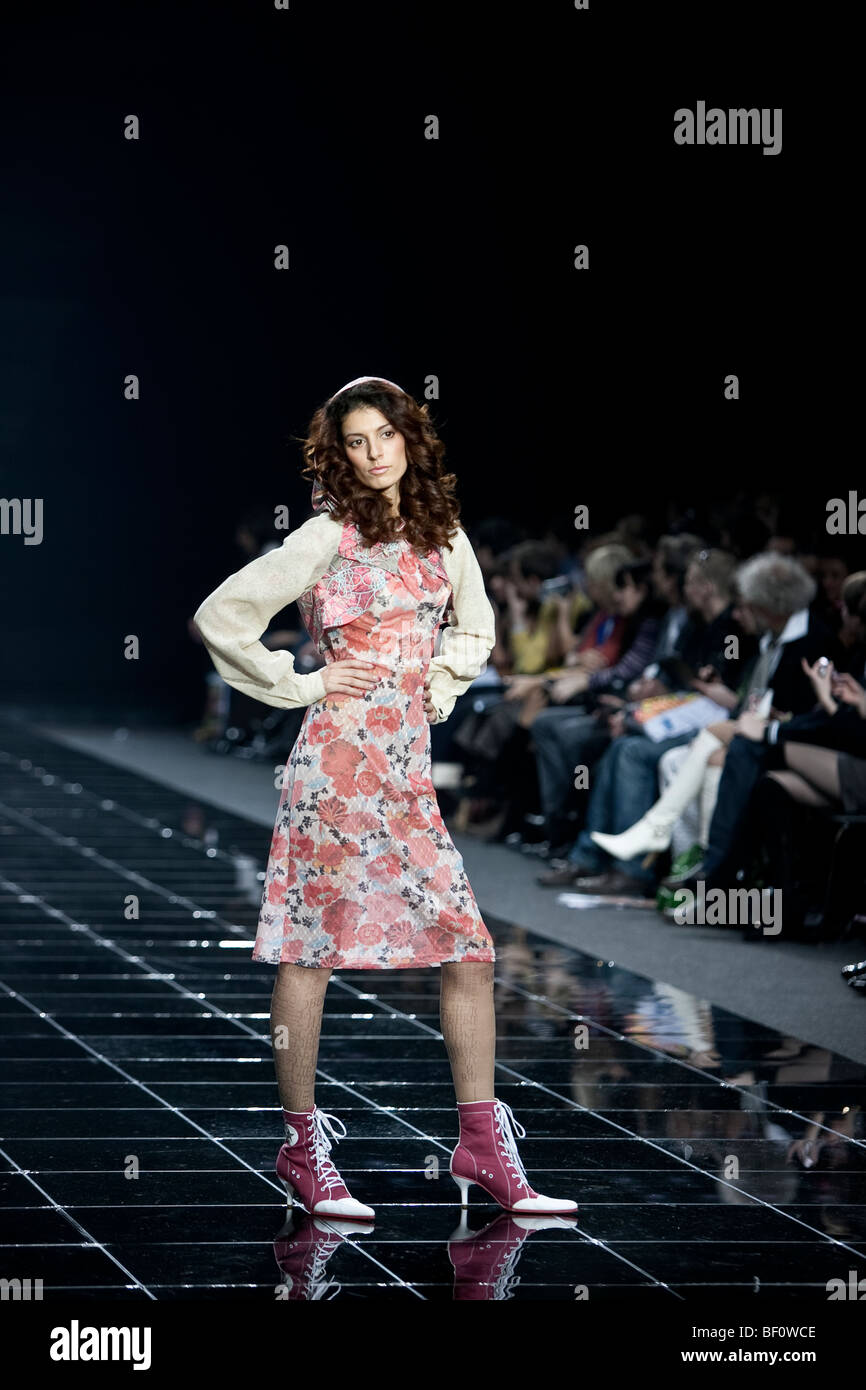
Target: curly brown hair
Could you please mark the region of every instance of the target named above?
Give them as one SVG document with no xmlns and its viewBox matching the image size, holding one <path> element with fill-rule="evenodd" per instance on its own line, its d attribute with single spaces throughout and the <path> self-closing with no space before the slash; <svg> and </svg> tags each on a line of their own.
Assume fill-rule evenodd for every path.
<svg viewBox="0 0 866 1390">
<path fill-rule="evenodd" d="M 457 481 L 455 474 L 443 472 L 444 445 L 433 426 L 427 404 L 419 405 L 412 396 L 381 380 L 362 382 L 337 394 L 314 412 L 306 438 L 301 441 L 306 462 L 301 473 L 322 488 L 328 499 L 331 512 L 336 520 L 354 522 L 367 545 L 404 538 L 423 554 L 448 544 L 459 523 L 460 506 L 454 495 Z M 389 500 L 381 492 L 363 485 L 342 447 L 342 420 L 355 409 L 367 407 L 377 408 L 404 437 L 407 467 L 399 482 L 399 508 L 404 527 L 398 530 L 398 518 L 391 515 Z"/>
</svg>

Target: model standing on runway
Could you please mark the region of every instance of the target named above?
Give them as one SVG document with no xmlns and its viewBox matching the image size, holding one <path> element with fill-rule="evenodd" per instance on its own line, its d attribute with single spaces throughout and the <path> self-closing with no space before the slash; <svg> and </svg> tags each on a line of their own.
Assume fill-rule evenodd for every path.
<svg viewBox="0 0 866 1390">
<path fill-rule="evenodd" d="M 531 1188 L 517 1150 L 510 1108 L 494 1096 L 494 949 L 456 848 L 442 819 L 431 779 L 430 723 L 442 722 L 483 667 L 495 642 L 494 616 L 471 544 L 458 522 L 454 475 L 443 472 L 443 450 L 426 408 L 383 377 L 361 377 L 341 388 L 314 415 L 304 449 L 315 514 L 274 549 L 232 574 L 201 604 L 194 618 L 219 673 L 231 686 L 276 707 L 309 706 L 286 767 L 270 850 L 253 959 L 278 965 L 271 1007 L 271 1034 L 286 1136 L 276 1166 L 293 1203 L 318 1216 L 370 1221 L 375 1212 L 351 1196 L 329 1156 L 341 1122 L 316 1108 L 314 1091 L 324 995 L 332 969 L 441 968 L 440 1019 L 456 1092 L 461 1135 L 449 1165 L 465 1207 L 469 1185 L 475 1182 L 507 1210 L 533 1215 L 574 1213 L 577 1203 L 541 1196 Z M 269 651 L 259 640 L 272 616 L 294 600 L 326 665 L 300 676 L 288 651 Z M 438 656 L 432 657 L 436 635 L 447 615 Z"/>
</svg>

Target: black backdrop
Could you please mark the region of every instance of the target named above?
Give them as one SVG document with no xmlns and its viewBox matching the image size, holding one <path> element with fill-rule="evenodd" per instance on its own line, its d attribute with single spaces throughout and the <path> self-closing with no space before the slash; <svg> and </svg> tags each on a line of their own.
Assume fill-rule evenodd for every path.
<svg viewBox="0 0 866 1390">
<path fill-rule="evenodd" d="M 185 622 L 205 595 L 244 559 L 232 541 L 239 512 L 250 502 L 287 503 L 298 525 L 309 512 L 297 443 L 315 406 L 347 379 L 367 372 L 387 375 L 421 398 L 428 375 L 439 377 L 441 397 L 433 403 L 469 525 L 494 511 L 567 536 L 575 503 L 589 503 L 594 526 L 606 526 L 624 511 L 725 497 L 740 487 L 779 489 L 820 527 L 827 499 L 857 485 L 856 452 L 838 438 L 838 420 L 853 380 L 828 312 L 847 291 L 844 191 L 832 169 L 838 143 L 790 46 L 813 11 L 786 4 L 691 4 L 497 6 L 317 3 L 176 4 L 41 7 L 5 24 L 2 60 L 2 371 L 0 496 L 44 498 L 44 540 L 36 547 L 2 535 L 4 699 L 41 712 L 166 719 L 195 717 L 201 706 L 201 652 L 188 641 Z M 673 139 L 675 109 L 707 105 L 784 108 L 783 151 L 774 157 L 755 147 L 678 147 Z M 125 374 L 141 376 L 142 400 L 123 400 Z M 141 660 L 123 660 L 125 634 L 141 636 Z M 575 244 L 589 244 L 590 271 L 573 269 Z M 739 375 L 741 400 L 723 399 L 726 373 Z M 273 269 L 275 244 L 289 244 L 290 270 Z M 141 139 L 122 138 L 127 114 L 140 116 Z M 428 114 L 440 118 L 440 139 L 423 138 Z"/>
</svg>

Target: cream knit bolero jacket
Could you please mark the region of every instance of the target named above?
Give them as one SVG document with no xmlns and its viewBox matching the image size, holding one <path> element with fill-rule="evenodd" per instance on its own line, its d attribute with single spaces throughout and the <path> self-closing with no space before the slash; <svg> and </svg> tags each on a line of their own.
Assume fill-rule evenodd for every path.
<svg viewBox="0 0 866 1390">
<path fill-rule="evenodd" d="M 287 535 L 281 545 L 256 558 L 225 579 L 200 605 L 193 618 L 220 676 L 234 688 L 269 705 L 286 708 L 305 707 L 326 696 L 321 668 L 305 675 L 295 671 L 293 654 L 286 650 L 268 650 L 260 640 L 271 618 L 318 583 L 337 554 L 345 524 L 322 510 Z M 480 567 L 465 530 L 459 528 L 439 553 L 452 588 L 450 622 L 441 628 L 439 653 L 429 663 L 430 692 L 438 723 L 448 719 L 456 700 L 483 670 L 495 642 L 494 610 L 486 594 Z"/>
</svg>

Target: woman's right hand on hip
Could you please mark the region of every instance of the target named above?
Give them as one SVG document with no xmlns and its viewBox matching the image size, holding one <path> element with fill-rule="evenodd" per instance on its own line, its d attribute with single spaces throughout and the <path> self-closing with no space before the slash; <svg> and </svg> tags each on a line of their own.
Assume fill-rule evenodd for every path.
<svg viewBox="0 0 866 1390">
<path fill-rule="evenodd" d="M 324 686 L 327 694 L 343 693 L 351 695 L 362 694 L 376 686 L 380 680 L 377 670 L 376 664 L 358 659 L 348 658 L 334 660 L 321 669 Z"/>
</svg>

